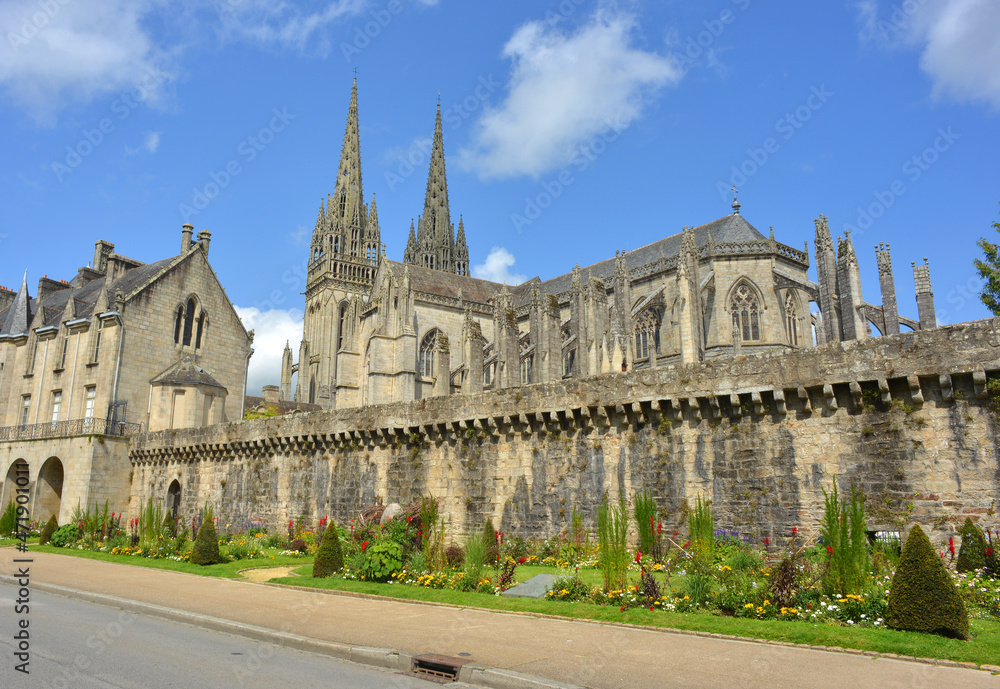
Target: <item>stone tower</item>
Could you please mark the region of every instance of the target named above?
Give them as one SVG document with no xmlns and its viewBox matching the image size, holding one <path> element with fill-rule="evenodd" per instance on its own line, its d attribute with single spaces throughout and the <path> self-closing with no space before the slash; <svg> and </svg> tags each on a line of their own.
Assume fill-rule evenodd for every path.
<svg viewBox="0 0 1000 689">
<path fill-rule="evenodd" d="M 358 115 L 357 82 L 355 78 L 352 90 L 346 127 L 334 191 L 320 207 L 311 243 L 306 292 L 303 339 L 300 347 L 295 401 L 321 404 L 325 408 L 335 407 L 338 392 L 342 387 L 348 395 L 357 388 L 358 344 L 354 335 L 360 297 L 371 290 L 382 251 L 376 205 L 373 198 L 370 211 L 363 194 Z"/>
<path fill-rule="evenodd" d="M 451 221 L 443 143 L 443 135 L 440 105 L 438 105 L 432 151 L 423 212 L 417 222 L 415 231 L 412 223 L 403 262 L 429 268 L 468 276 L 469 268 L 468 250 L 465 238 L 464 221 L 460 220 L 457 238 Z"/>
<path fill-rule="evenodd" d="M 924 266 L 919 266 L 914 262 L 910 262 L 913 270 L 919 321 L 921 331 L 937 327 L 932 288 L 929 270 L 928 259 L 924 257 Z"/>
<path fill-rule="evenodd" d="M 885 328 L 884 335 L 891 335 L 900 334 L 900 324 L 894 283 L 889 245 L 882 244 L 875 246 L 882 298 L 882 305 Z"/>
</svg>

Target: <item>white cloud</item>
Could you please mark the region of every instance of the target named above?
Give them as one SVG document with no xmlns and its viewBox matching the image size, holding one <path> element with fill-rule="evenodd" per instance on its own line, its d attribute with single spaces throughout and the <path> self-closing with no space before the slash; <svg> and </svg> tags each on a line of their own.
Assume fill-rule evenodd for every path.
<svg viewBox="0 0 1000 689">
<path fill-rule="evenodd" d="M 481 279 L 513 286 L 523 282 L 528 278 L 524 276 L 511 271 L 516 261 L 515 257 L 503 247 L 493 247 L 483 264 L 473 266 L 472 273 L 474 277 Z"/>
<path fill-rule="evenodd" d="M 145 149 L 151 153 L 155 153 L 158 148 L 160 141 L 160 132 L 151 132 L 147 134 L 144 144 Z"/>
<path fill-rule="evenodd" d="M 35 0 L 6 0 L 0 7 L 0 26 L 5 29 L 0 50 L 0 89 L 15 103 L 25 109 L 40 122 L 51 122 L 53 112 L 70 102 L 88 102 L 102 95 L 127 91 L 142 85 L 144 101 L 157 102 L 164 84 L 172 78 L 166 72 L 166 52 L 156 46 L 146 31 L 143 21 L 157 3 L 138 3 L 127 0 L 103 0 L 97 3 L 65 2 L 40 3 Z"/>
<path fill-rule="evenodd" d="M 995 40 L 1000 31 L 1000 4 L 994 0 L 911 0 L 885 8 L 875 0 L 866 0 L 857 4 L 862 40 L 889 46 L 917 46 L 921 50 L 920 67 L 932 80 L 935 97 L 948 96 L 960 101 L 984 101 L 1000 107 L 1000 71 L 996 67 L 1000 62 L 1000 41 Z"/>
<path fill-rule="evenodd" d="M 321 53 L 330 48 L 322 33 L 327 27 L 345 19 L 359 14 L 369 6 L 369 0 L 349 0 L 288 2 L 284 0 L 220 0 L 217 4 L 223 35 L 233 38 L 244 38 L 263 43 L 305 49 L 316 36 L 321 42 Z"/>
<path fill-rule="evenodd" d="M 582 145 L 612 128 L 618 132 L 632 124 L 659 89 L 678 82 L 684 73 L 674 58 L 634 48 L 635 17 L 599 10 L 584 27 L 569 35 L 543 21 L 530 22 L 519 28 L 507 43 L 502 54 L 514 62 L 505 101 L 497 108 L 486 108 L 477 124 L 472 147 L 461 152 L 460 164 L 486 178 L 526 175 L 536 176 L 569 163 L 578 153 Z"/>
<path fill-rule="evenodd" d="M 262 385 L 280 385 L 281 361 L 286 342 L 289 342 L 296 360 L 303 330 L 303 312 L 294 309 L 261 311 L 255 307 L 243 307 L 235 306 L 236 311 L 247 330 L 255 330 L 254 353 L 250 360 L 247 389 L 249 395 L 261 395 Z"/>
</svg>

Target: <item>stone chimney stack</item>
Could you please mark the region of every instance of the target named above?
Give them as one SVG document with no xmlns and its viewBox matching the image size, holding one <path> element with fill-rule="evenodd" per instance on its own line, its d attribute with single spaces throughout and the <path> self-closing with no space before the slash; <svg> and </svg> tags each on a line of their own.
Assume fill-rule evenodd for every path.
<svg viewBox="0 0 1000 689">
<path fill-rule="evenodd" d="M 189 223 L 185 223 L 182 227 L 182 236 L 181 253 L 183 254 L 191 248 L 193 231 L 194 230 L 193 225 Z"/>
<path fill-rule="evenodd" d="M 900 333 L 898 309 L 894 284 L 889 244 L 881 244 L 875 247 L 882 295 L 882 305 L 886 332 L 883 335 L 895 335 Z"/>
<path fill-rule="evenodd" d="M 206 257 L 208 256 L 209 252 L 209 247 L 211 239 L 211 233 L 207 230 L 203 230 L 198 233 L 198 241 Z"/>
<path fill-rule="evenodd" d="M 911 262 L 914 276 L 916 299 L 918 307 L 918 315 L 921 331 L 937 327 L 933 295 L 929 271 L 928 259 L 924 257 L 924 266 L 919 266 Z"/>
<path fill-rule="evenodd" d="M 279 387 L 274 385 L 265 385 L 262 389 L 262 395 L 266 404 L 271 405 L 277 405 L 279 400 Z"/>
</svg>

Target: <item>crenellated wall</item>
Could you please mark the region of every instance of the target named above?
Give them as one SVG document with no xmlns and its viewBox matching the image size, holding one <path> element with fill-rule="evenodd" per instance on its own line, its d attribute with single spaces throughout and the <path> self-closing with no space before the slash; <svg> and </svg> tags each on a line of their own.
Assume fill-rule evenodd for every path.
<svg viewBox="0 0 1000 689">
<path fill-rule="evenodd" d="M 349 518 L 360 508 L 378 501 L 407 503 L 429 493 L 440 499 L 453 537 L 478 528 L 487 515 L 507 533 L 549 537 L 568 526 L 574 505 L 591 528 L 602 497 L 649 489 L 676 525 L 695 496 L 703 493 L 714 501 L 717 526 L 780 539 L 797 526 L 808 534 L 816 525 L 835 474 L 842 490 L 853 484 L 868 496 L 869 528 L 897 528 L 916 520 L 942 537 L 968 516 L 994 524 L 993 510 L 1000 495 L 997 413 L 987 391 L 988 374 L 1000 373 L 1000 318 L 886 337 L 827 345 L 793 352 L 722 359 L 677 368 L 636 371 L 472 395 L 447 396 L 404 403 L 311 413 L 184 431 L 166 431 L 132 438 L 132 510 L 143 500 L 164 500 L 172 480 L 182 486 L 182 512 L 189 516 L 208 501 L 225 520 L 256 516 L 277 525 L 297 516 Z"/>
</svg>

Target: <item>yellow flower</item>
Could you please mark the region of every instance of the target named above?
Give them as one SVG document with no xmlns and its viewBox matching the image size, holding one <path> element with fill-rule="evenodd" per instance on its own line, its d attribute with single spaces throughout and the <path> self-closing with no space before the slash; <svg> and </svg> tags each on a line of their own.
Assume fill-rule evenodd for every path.
<svg viewBox="0 0 1000 689">
<path fill-rule="evenodd" d="M 763 604 L 765 606 L 769 605 L 770 603 L 770 601 L 769 600 L 765 600 Z"/>
<path fill-rule="evenodd" d="M 747 603 L 745 606 L 746 609 L 750 609 L 754 607 L 755 606 L 751 603 Z"/>
<path fill-rule="evenodd" d="M 689 596 L 685 595 L 683 599 L 684 600 L 690 600 Z"/>
</svg>

